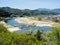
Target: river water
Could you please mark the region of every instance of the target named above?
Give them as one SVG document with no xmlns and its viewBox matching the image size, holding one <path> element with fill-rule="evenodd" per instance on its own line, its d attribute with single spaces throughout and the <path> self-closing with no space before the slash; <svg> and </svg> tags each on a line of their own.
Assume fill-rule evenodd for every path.
<svg viewBox="0 0 60 45">
<path fill-rule="evenodd" d="M 21 29 L 17 31 L 20 32 L 21 32 L 29 30 L 35 31 L 36 30 L 40 30 L 47 31 L 52 30 L 52 27 L 50 26 L 38 26 L 28 25 L 24 23 L 20 22 L 22 23 L 18 23 L 17 20 L 16 22 L 14 18 L 13 18 L 9 20 L 7 20 L 7 24 L 11 25 L 15 27 L 19 27 Z"/>
</svg>

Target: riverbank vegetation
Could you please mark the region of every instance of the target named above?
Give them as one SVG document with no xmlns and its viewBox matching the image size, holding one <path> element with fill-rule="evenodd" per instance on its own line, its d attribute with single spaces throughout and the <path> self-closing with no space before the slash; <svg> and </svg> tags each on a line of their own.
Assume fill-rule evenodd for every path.
<svg viewBox="0 0 60 45">
<path fill-rule="evenodd" d="M 8 28 L 5 28 L 1 23 L 0 25 L 0 45 L 60 45 L 60 28 L 54 27 L 52 31 L 42 32 L 38 30 L 37 29 L 36 33 L 33 34 L 33 32 L 29 34 L 25 33 L 22 33 L 10 32 L 6 29 Z"/>
</svg>

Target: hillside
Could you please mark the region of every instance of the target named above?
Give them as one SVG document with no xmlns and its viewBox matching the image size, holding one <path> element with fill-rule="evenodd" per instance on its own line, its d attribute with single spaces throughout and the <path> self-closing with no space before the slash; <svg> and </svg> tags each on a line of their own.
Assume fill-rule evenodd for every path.
<svg viewBox="0 0 60 45">
<path fill-rule="evenodd" d="M 25 16 L 31 16 L 44 15 L 56 15 L 60 14 L 60 10 L 58 9 L 53 9 L 49 10 L 51 9 L 41 8 L 33 10 L 27 9 L 22 9 L 24 10 L 14 8 L 6 7 L 0 7 L 0 14 L 1 14 L 1 12 L 5 11 L 9 13 L 10 15 L 13 14 L 18 16 L 22 16 L 20 17 Z M 5 14 L 4 12 L 3 14 Z M 4 11 L 1 11 L 2 10 Z M 0 16 L 1 16 L 1 15 L 0 15 Z"/>
</svg>

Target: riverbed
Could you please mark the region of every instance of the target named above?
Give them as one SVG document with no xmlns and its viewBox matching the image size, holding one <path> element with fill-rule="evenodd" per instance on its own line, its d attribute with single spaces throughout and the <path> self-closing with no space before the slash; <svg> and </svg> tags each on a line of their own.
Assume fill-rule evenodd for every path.
<svg viewBox="0 0 60 45">
<path fill-rule="evenodd" d="M 17 27 L 20 29 L 16 31 L 21 32 L 23 32 L 29 30 L 35 31 L 36 30 L 40 30 L 47 31 L 52 30 L 52 27 L 45 24 L 41 25 L 43 24 L 38 25 L 40 24 L 34 26 L 29 24 L 29 25 L 24 22 L 19 21 L 21 22 L 19 22 L 14 19 L 16 18 L 13 18 L 9 20 L 8 19 L 7 24 L 12 26 Z"/>
</svg>

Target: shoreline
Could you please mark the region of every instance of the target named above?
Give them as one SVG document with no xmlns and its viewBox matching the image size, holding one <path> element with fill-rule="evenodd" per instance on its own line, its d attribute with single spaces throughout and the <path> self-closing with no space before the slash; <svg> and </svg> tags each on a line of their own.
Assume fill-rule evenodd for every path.
<svg viewBox="0 0 60 45">
<path fill-rule="evenodd" d="M 20 28 L 18 27 L 14 27 L 5 23 L 6 22 L 2 21 L 0 23 L 1 24 L 5 25 L 3 26 L 6 27 L 8 31 L 12 32 L 20 30 Z"/>
<path fill-rule="evenodd" d="M 38 26 L 42 26 L 40 27 L 44 26 L 47 26 L 52 27 L 54 23 L 50 22 L 46 22 L 42 21 L 32 20 L 26 17 L 18 17 L 14 19 L 16 20 L 14 21 L 17 21 L 19 23 L 23 23 L 29 25 Z M 3 21 L 1 22 L 0 23 L 4 24 L 5 27 L 11 32 L 17 31 L 21 29 L 19 27 L 15 27 L 7 24 Z"/>
<path fill-rule="evenodd" d="M 51 28 L 54 23 L 50 22 L 39 21 L 35 20 L 31 20 L 25 17 L 22 18 L 18 17 L 14 20 L 18 22 L 18 23 L 22 23 L 21 22 L 26 24 L 29 25 L 33 25 L 34 22 L 34 25 L 39 26 L 51 26 Z"/>
</svg>

